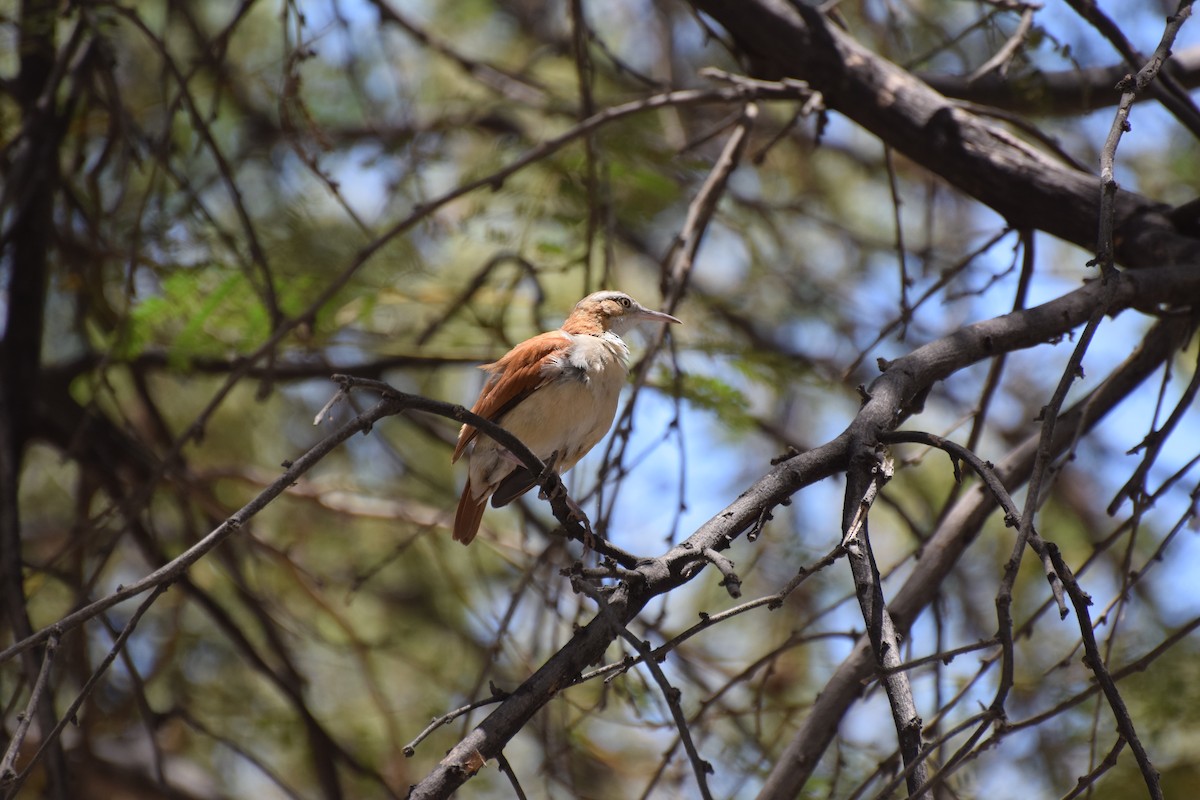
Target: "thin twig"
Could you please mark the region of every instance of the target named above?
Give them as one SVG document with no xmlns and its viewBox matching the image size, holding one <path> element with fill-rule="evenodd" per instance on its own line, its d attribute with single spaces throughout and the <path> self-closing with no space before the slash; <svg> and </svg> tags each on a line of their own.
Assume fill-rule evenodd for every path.
<svg viewBox="0 0 1200 800">
<path fill-rule="evenodd" d="M 1071 800 L 1086 791 L 1090 791 L 1100 776 L 1116 765 L 1119 754 L 1124 748 L 1127 742 L 1119 736 L 1113 746 L 1103 759 L 1086 775 L 1079 778 L 1075 787 L 1061 798 L 1064 800 Z"/>
<path fill-rule="evenodd" d="M 1114 267 L 1114 234 L 1116 197 L 1118 186 L 1114 176 L 1115 153 L 1122 137 L 1130 128 L 1128 120 L 1131 108 L 1138 94 L 1152 84 L 1170 54 L 1171 47 L 1180 28 L 1191 12 L 1191 0 L 1183 0 L 1177 13 L 1167 19 L 1167 24 L 1155 52 L 1134 76 L 1127 76 L 1117 86 L 1123 93 L 1100 156 L 1101 173 L 1100 178 L 1101 197 L 1097 253 L 1097 262 L 1106 278 Z M 1078 9 L 1077 0 L 1071 0 L 1071 5 Z M 1090 11 L 1094 13 L 1101 13 L 1094 6 Z"/>
<path fill-rule="evenodd" d="M 517 800 L 527 800 L 527 797 L 520 784 L 515 772 L 505 756 L 501 751 L 496 757 L 499 768 L 505 775 L 508 778 Z"/>
<path fill-rule="evenodd" d="M 0 764 L 0 788 L 6 788 L 17 776 L 14 765 L 44 692 L 48 684 L 48 678 L 59 643 L 58 633 L 53 633 L 48 640 L 45 647 L 41 666 L 24 711 L 18 715 L 18 723 L 8 747 Z"/>
<path fill-rule="evenodd" d="M 48 749 L 54 746 L 66 725 L 75 721 L 78 710 L 90 695 L 111 664 L 122 651 L 140 620 L 162 593 L 166 591 L 169 585 L 164 583 L 156 586 L 152 592 L 141 604 L 126 624 L 105 657 L 93 671 L 74 700 L 52 730 L 44 734 L 39 747 L 20 774 L 13 779 L 5 798 L 13 798 Z M 52 627 L 54 637 L 60 635 L 59 624 Z M 62 626 L 62 633 L 67 627 Z"/>
<path fill-rule="evenodd" d="M 1034 13 L 1040 6 L 1025 6 L 1021 11 L 1021 17 L 1016 29 L 1002 47 L 991 57 L 970 74 L 967 79 L 968 84 L 972 83 L 990 72 L 998 70 L 1001 76 L 1006 75 L 1010 63 L 1023 44 L 1026 37 L 1032 27 Z"/>
<path fill-rule="evenodd" d="M 1098 649 L 1088 608 L 1092 600 L 1079 586 L 1056 545 L 1051 543 L 1049 547 L 1052 560 L 1064 583 L 1075 610 L 1084 644 L 1085 654 L 1083 662 L 1093 673 L 1115 717 L 1118 729 L 1132 750 L 1152 800 L 1162 800 L 1163 795 L 1159 776 L 1137 734 L 1132 718 Z"/>
<path fill-rule="evenodd" d="M 894 667 L 880 670 L 882 674 L 898 671 L 909 671 L 929 663 L 939 662 L 947 665 L 960 655 L 998 646 L 998 640 L 994 637 L 989 639 L 947 650 L 940 651 L 921 657 L 904 662 Z"/>
<path fill-rule="evenodd" d="M 892 714 L 898 745 L 905 765 L 910 768 L 906 778 L 910 794 L 927 781 L 927 770 L 922 758 L 922 723 L 916 707 L 907 673 L 896 669 L 901 664 L 899 635 L 885 604 L 880 575 L 871 547 L 868 526 L 869 511 L 882 486 L 891 480 L 895 465 L 889 456 L 879 457 L 873 448 L 860 441 L 857 453 L 851 456 L 844 499 L 842 544 L 846 551 L 853 576 L 856 593 L 876 662 Z"/>
<path fill-rule="evenodd" d="M 737 599 L 741 594 L 741 581 L 734 569 L 734 563 L 711 548 L 707 548 L 701 552 L 706 559 L 716 567 L 723 577 L 720 585 L 724 587 L 732 598 Z"/>
<path fill-rule="evenodd" d="M 470 703 L 433 719 L 418 735 L 403 747 L 402 751 L 407 758 L 415 755 L 416 747 L 425 739 L 437 729 L 476 709 L 500 702 L 507 697 L 506 693 L 498 691 L 493 686 L 493 696 Z"/>
<path fill-rule="evenodd" d="M 931 433 L 904 430 L 880 435 L 880 441 L 884 443 L 898 443 L 903 442 L 924 444 L 947 452 L 955 462 L 954 468 L 957 472 L 957 460 L 965 461 L 982 480 L 1005 514 L 1005 526 L 1019 528 L 1021 523 L 1020 513 L 1003 483 L 991 465 L 981 459 L 969 449 L 952 441 Z M 1066 615 L 1062 582 L 1047 562 L 1046 576 L 1059 607 L 1061 617 Z M 1027 539 L 1029 546 L 1044 560 L 1046 555 L 1046 544 L 1036 531 L 1031 529 Z"/>
</svg>

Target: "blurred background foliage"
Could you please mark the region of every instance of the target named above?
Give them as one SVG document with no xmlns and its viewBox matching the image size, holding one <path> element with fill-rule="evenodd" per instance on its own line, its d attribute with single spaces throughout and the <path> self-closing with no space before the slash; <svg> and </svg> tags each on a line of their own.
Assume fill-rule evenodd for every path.
<svg viewBox="0 0 1200 800">
<path fill-rule="evenodd" d="M 331 372 L 382 378 L 403 390 L 469 405 L 482 380 L 474 367 L 560 320 L 583 293 L 616 286 L 659 308 L 668 252 L 741 104 L 670 104 L 605 123 L 495 181 L 492 177 L 598 111 L 674 89 L 717 87 L 702 68 L 741 69 L 710 20 L 683 3 L 345 0 L 75 3 L 0 2 L 0 127 L 9 204 L 22 192 L 22 31 L 50 25 L 58 80 L 48 97 L 61 113 L 37 415 L 19 477 L 24 600 L 34 630 L 150 571 L 205 536 L 331 428 L 311 421 L 335 390 Z M 580 557 L 535 496 L 486 517 L 480 541 L 463 550 L 446 531 L 462 476 L 448 464 L 455 428 L 446 420 L 406 414 L 348 442 L 156 601 L 63 735 L 72 797 L 402 797 L 488 709 L 462 714 L 404 753 L 432 718 L 516 687 L 595 612 L 559 572 Z M 834 113 L 798 116 L 799 102 L 768 102 L 708 230 L 673 331 L 613 434 L 568 480 L 599 529 L 624 549 L 655 556 L 726 505 L 778 455 L 827 441 L 850 422 L 877 362 L 1011 308 L 1029 247 L 1028 305 L 1062 294 L 1090 275 L 1087 252 L 1033 233 L 1027 237 Z M 1152 506 L 1103 513 L 1139 460 L 1125 455 L 1176 402 L 1195 373 L 1194 343 L 1082 442 L 1044 502 L 1040 526 L 1082 574 L 1113 670 L 1166 648 L 1120 686 L 1172 797 L 1200 796 L 1197 641 L 1183 632 L 1200 616 L 1194 512 L 1197 418 L 1186 417 L 1151 473 L 1151 489 L 1184 470 Z M 686 640 L 665 660 L 719 797 L 750 797 L 861 628 L 849 574 L 839 562 L 808 579 L 777 611 L 758 608 Z M 1094 695 L 1037 721 L 1090 686 L 1071 627 L 1048 614 L 1046 582 L 1031 562 L 1017 583 L 1018 670 L 1007 735 L 953 777 L 946 797 L 1063 796 L 1108 753 L 1113 723 Z M 659 689 L 641 668 L 566 689 L 505 752 L 531 797 L 687 797 L 695 786 Z M 842 24 L 865 46 L 916 72 L 967 75 L 1008 40 L 1020 16 L 1007 5 L 943 0 L 836 3 Z M 936 387 L 915 427 L 967 441 L 993 462 L 1031 434 L 1070 352 L 1066 340 L 1011 355 L 985 417 L 976 415 L 989 364 L 963 371 Z M 1014 115 L 1092 169 L 1111 118 L 1115 93 L 1087 114 L 1056 110 L 1038 98 L 1041 72 L 1114 64 L 1116 54 L 1063 4 L 1048 4 L 1007 69 Z M 815 485 L 733 552 L 746 599 L 773 594 L 838 543 L 840 485 Z M 984 640 L 995 634 L 995 595 L 1012 536 L 994 516 L 905 643 L 912 658 Z M 907 446 L 872 522 L 886 590 L 898 586 L 956 487 L 945 456 Z M 1120 182 L 1167 204 L 1191 200 L 1200 181 L 1196 139 L 1155 105 L 1145 103 L 1120 151 Z M 896 750 L 884 699 L 870 686 L 824 759 L 812 796 L 850 797 Z M 945 732 L 992 697 L 994 647 L 921 667 L 912 677 L 931 735 Z M 53 674 L 53 707 L 62 715 L 137 606 L 130 602 L 62 639 Z M 655 646 L 734 604 L 712 571 L 652 605 L 633 628 Z M 1152 321 L 1131 311 L 1103 325 L 1072 401 L 1098 384 L 1133 348 Z M 1115 1 L 1108 13 L 1142 52 L 1153 50 L 1172 5 Z M 29 693 L 29 676 L 16 658 L 0 667 L 7 737 Z M 1091 797 L 1140 797 L 1138 771 L 1127 751 Z M 506 797 L 508 780 L 491 764 L 463 794 Z M 18 794 L 64 791 L 35 768 Z M 35 728 L 17 763 L 26 763 L 47 731 Z M 649 339 L 631 336 L 636 360 Z"/>
</svg>

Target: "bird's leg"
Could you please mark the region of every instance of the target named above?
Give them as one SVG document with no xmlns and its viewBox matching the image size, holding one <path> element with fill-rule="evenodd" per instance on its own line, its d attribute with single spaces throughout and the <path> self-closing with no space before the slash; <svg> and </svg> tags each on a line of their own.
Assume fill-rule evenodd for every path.
<svg viewBox="0 0 1200 800">
<path fill-rule="evenodd" d="M 549 473 L 556 472 L 558 462 L 560 459 L 560 450 L 554 450 L 546 461 L 542 477 L 548 477 Z M 542 499 L 545 499 L 544 493 Z"/>
<path fill-rule="evenodd" d="M 566 503 L 570 511 L 572 518 L 581 523 L 584 529 L 584 536 L 583 543 L 586 550 L 594 549 L 595 542 L 593 532 L 587 515 L 574 499 L 570 496 L 555 469 L 561 454 L 556 449 L 547 460 L 545 469 L 539 480 L 539 485 L 543 485 L 545 481 L 552 473 L 556 480 L 552 495 L 560 495 Z M 539 498 L 544 500 L 551 499 L 543 487 L 539 493 Z"/>
</svg>

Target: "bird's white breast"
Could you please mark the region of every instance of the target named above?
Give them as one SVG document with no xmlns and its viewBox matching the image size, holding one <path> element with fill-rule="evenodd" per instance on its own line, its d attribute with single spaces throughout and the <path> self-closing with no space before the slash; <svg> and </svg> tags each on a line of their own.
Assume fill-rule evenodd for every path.
<svg viewBox="0 0 1200 800">
<path fill-rule="evenodd" d="M 599 336 L 583 334 L 568 334 L 572 340 L 572 346 L 544 370 L 551 382 L 537 393 L 544 395 L 542 424 L 544 428 L 539 434 L 544 452 L 530 445 L 542 458 L 557 450 L 560 454 L 560 472 L 570 468 L 604 437 L 612 423 L 627 373 L 629 349 L 616 333 L 607 332 Z"/>
<path fill-rule="evenodd" d="M 557 470 L 561 473 L 571 468 L 605 436 L 612 423 L 627 374 L 629 350 L 619 336 L 612 332 L 596 335 L 562 333 L 572 344 L 542 366 L 544 384 L 497 421 L 520 439 L 543 461 L 558 452 Z M 471 480 L 481 494 L 489 493 L 516 466 L 494 441 L 485 437 L 477 441 L 471 462 Z"/>
<path fill-rule="evenodd" d="M 582 334 L 565 334 L 573 343 L 561 356 L 549 361 L 543 372 L 549 377 L 592 383 L 612 380 L 617 382 L 618 390 L 624 382 L 628 367 L 629 349 L 618 335 L 610 331 L 599 336 Z"/>
</svg>

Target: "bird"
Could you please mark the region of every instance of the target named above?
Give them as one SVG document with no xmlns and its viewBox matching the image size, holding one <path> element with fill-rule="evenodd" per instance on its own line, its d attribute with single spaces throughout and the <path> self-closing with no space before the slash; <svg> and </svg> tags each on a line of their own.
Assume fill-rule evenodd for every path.
<svg viewBox="0 0 1200 800">
<path fill-rule="evenodd" d="M 614 419 L 619 397 L 627 375 L 630 350 L 620 336 L 641 322 L 682 323 L 668 313 L 647 309 L 626 293 L 612 290 L 592 293 L 580 300 L 558 330 L 541 333 L 519 344 L 495 362 L 479 367 L 489 374 L 471 412 L 502 426 L 525 444 L 537 457 L 562 474 L 572 467 L 606 435 Z M 503 507 L 535 486 L 538 478 L 505 448 L 469 424 L 462 425 L 450 462 L 455 463 L 470 449 L 467 481 L 458 504 L 453 527 L 453 539 L 467 545 L 475 538 L 489 497 L 493 507 Z M 572 506 L 579 518 L 587 520 L 577 506 Z"/>
</svg>

